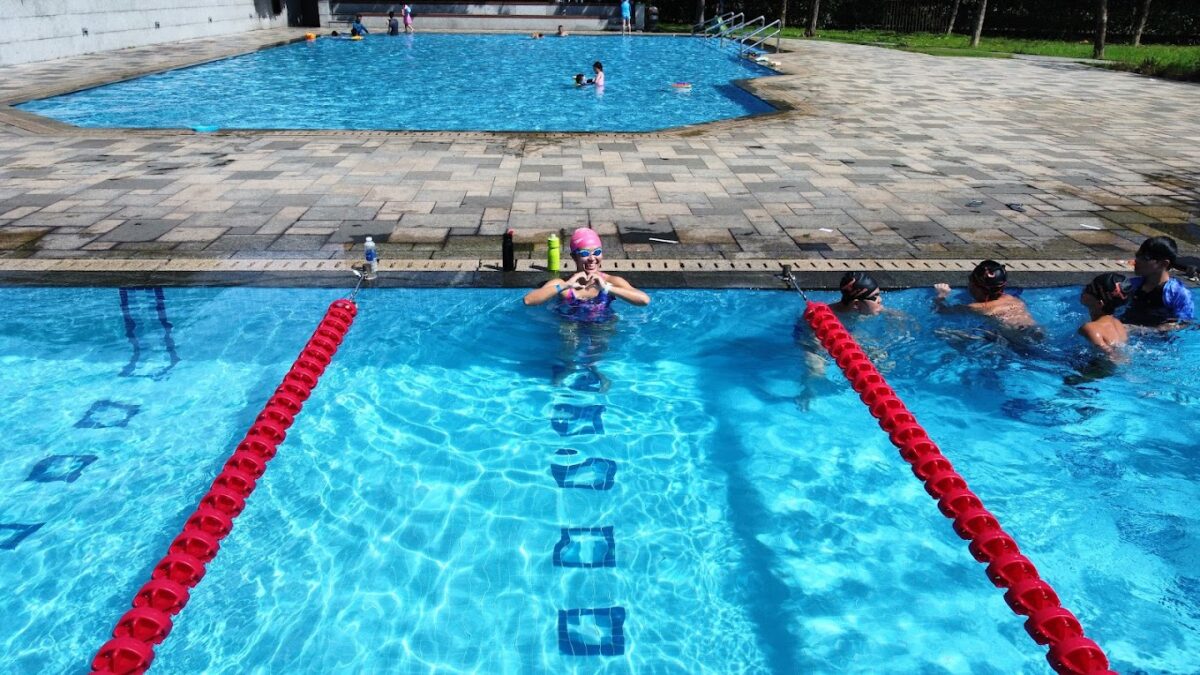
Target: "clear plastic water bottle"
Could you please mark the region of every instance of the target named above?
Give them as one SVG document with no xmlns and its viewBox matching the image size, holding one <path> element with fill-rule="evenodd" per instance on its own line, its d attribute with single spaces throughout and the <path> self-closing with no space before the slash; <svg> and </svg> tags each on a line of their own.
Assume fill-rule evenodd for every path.
<svg viewBox="0 0 1200 675">
<path fill-rule="evenodd" d="M 378 260 L 377 247 L 371 236 L 367 236 L 364 243 L 364 248 L 366 265 L 370 275 L 375 276 L 377 272 Z"/>
</svg>

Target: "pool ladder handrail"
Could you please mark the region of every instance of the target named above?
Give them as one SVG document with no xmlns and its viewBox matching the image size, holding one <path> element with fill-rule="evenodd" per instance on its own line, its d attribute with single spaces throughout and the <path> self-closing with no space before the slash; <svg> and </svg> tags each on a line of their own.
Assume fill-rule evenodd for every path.
<svg viewBox="0 0 1200 675">
<path fill-rule="evenodd" d="M 740 43 L 744 31 L 757 24 L 761 27 L 765 25 L 765 17 L 761 15 L 748 21 L 744 20 L 738 24 L 730 27 L 716 36 L 723 42 L 726 38 L 732 42 L 736 41 Z"/>
<path fill-rule="evenodd" d="M 728 24 L 731 20 L 739 15 L 739 13 L 731 12 L 712 17 L 701 23 L 694 24 L 692 27 L 692 36 L 698 33 L 709 34 L 710 29 L 717 28 Z"/>
<path fill-rule="evenodd" d="M 741 26 L 745 25 L 745 17 L 744 13 L 738 12 L 731 17 L 726 21 L 716 24 L 712 28 L 716 29 L 716 32 L 706 32 L 704 37 L 715 37 L 719 39 L 714 43 L 719 46 L 723 44 L 723 38 L 731 31 Z"/>
<path fill-rule="evenodd" d="M 742 53 L 759 48 L 764 43 L 774 38 L 777 39 L 782 29 L 781 20 L 777 20 L 765 25 L 746 36 L 741 37 L 740 41 L 743 46 Z M 774 31 L 764 35 L 756 41 L 748 45 L 745 43 L 749 40 L 760 34 L 770 30 L 774 26 Z M 776 52 L 778 52 L 778 39 L 777 41 Z"/>
</svg>

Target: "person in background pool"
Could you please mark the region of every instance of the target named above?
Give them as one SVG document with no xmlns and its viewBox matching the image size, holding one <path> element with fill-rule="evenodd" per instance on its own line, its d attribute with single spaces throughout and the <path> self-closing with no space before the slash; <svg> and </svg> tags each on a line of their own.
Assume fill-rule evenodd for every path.
<svg viewBox="0 0 1200 675">
<path fill-rule="evenodd" d="M 1090 321 L 1081 326 L 1078 332 L 1092 344 L 1111 356 L 1128 341 L 1128 332 L 1123 323 L 1114 316 L 1115 311 L 1128 301 L 1133 286 L 1124 275 L 1113 273 L 1105 273 L 1094 278 L 1081 292 L 1080 303 L 1089 311 Z"/>
<path fill-rule="evenodd" d="M 584 74 L 580 73 L 577 73 L 574 78 L 574 82 L 577 87 L 585 86 L 586 82 Z"/>
<path fill-rule="evenodd" d="M 530 35 L 531 39 L 541 39 L 543 38 L 543 34 L 539 32 L 535 32 Z"/>
<path fill-rule="evenodd" d="M 945 302 L 951 291 L 949 284 L 941 283 L 934 285 L 935 292 L 934 309 L 941 313 L 967 313 L 985 317 L 995 322 L 1002 329 L 1013 331 L 1035 331 L 1039 328 L 1022 300 L 1005 292 L 1007 281 L 1006 268 L 1001 264 L 992 260 L 985 260 L 978 264 L 970 274 L 968 282 L 968 291 L 973 299 L 971 303 L 952 305 Z"/>
<path fill-rule="evenodd" d="M 589 228 L 578 228 L 573 234 L 570 240 L 572 258 L 576 266 L 576 272 L 565 281 L 553 279 L 526 294 L 523 301 L 526 306 L 540 305 L 557 297 L 561 314 L 568 317 L 586 321 L 591 320 L 601 320 L 608 315 L 608 306 L 617 298 L 638 306 L 647 306 L 650 302 L 649 295 L 635 288 L 623 278 L 601 272 L 603 251 L 598 233 Z"/>
<path fill-rule="evenodd" d="M 1194 307 L 1190 291 L 1177 279 L 1170 277 L 1170 270 L 1178 263 L 1178 252 L 1176 243 L 1171 237 L 1159 236 L 1147 239 L 1140 247 L 1135 257 L 1134 268 L 1136 276 L 1129 280 L 1132 291 L 1128 305 L 1120 319 L 1125 323 L 1142 326 L 1161 328 L 1174 328 L 1181 321 L 1190 321 L 1194 319 Z"/>
<path fill-rule="evenodd" d="M 602 63 L 599 61 L 593 62 L 594 77 L 588 81 L 589 84 L 593 84 L 598 87 L 604 87 L 605 83 L 605 76 Z"/>
<path fill-rule="evenodd" d="M 351 28 L 352 35 L 354 35 L 356 30 L 358 35 L 366 36 L 369 32 L 362 22 L 362 14 L 357 14 Z"/>
<path fill-rule="evenodd" d="M 622 19 L 622 34 L 631 33 L 631 25 L 630 21 L 631 17 L 631 8 L 629 0 L 621 0 L 620 8 Z"/>
<path fill-rule="evenodd" d="M 563 25 L 558 25 L 556 35 L 558 37 L 564 37 L 568 36 L 568 33 L 564 31 Z"/>
<path fill-rule="evenodd" d="M 399 22 L 395 17 L 395 11 L 388 11 L 387 34 L 390 36 L 399 36 Z"/>
</svg>

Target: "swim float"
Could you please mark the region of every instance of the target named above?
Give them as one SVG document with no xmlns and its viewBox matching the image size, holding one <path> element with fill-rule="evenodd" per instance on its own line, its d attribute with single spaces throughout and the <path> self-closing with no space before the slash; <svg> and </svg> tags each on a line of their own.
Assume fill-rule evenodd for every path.
<svg viewBox="0 0 1200 675">
<path fill-rule="evenodd" d="M 305 39 L 309 41 L 312 41 L 316 39 L 316 35 L 315 34 L 310 32 L 305 34 Z"/>
<path fill-rule="evenodd" d="M 690 91 L 692 88 L 692 84 L 687 82 L 676 82 L 671 85 L 674 89 L 682 91 Z"/>
<path fill-rule="evenodd" d="M 357 35 L 349 38 L 351 40 L 357 41 L 359 40 L 363 40 L 363 38 L 361 35 Z"/>
</svg>

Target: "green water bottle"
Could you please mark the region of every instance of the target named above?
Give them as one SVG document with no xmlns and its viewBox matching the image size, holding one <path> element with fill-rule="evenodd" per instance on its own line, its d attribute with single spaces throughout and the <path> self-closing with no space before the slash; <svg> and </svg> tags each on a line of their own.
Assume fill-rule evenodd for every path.
<svg viewBox="0 0 1200 675">
<path fill-rule="evenodd" d="M 548 247 L 547 256 L 547 268 L 549 273 L 553 276 L 557 276 L 559 272 L 560 262 L 560 243 L 557 235 L 551 234 L 548 238 L 547 243 Z"/>
</svg>

